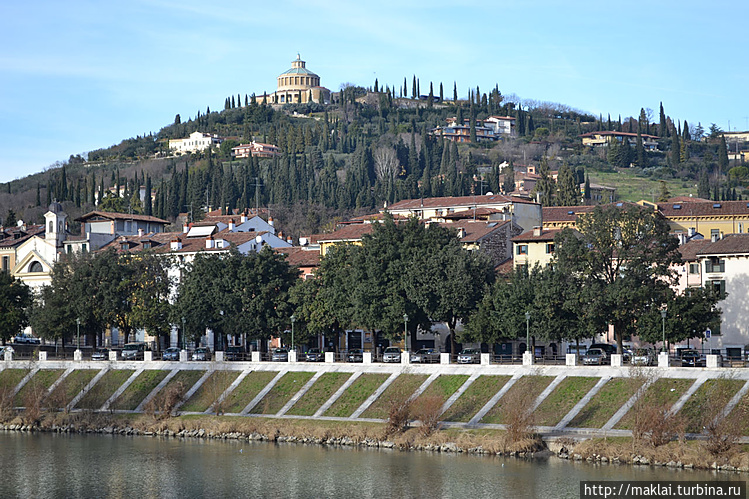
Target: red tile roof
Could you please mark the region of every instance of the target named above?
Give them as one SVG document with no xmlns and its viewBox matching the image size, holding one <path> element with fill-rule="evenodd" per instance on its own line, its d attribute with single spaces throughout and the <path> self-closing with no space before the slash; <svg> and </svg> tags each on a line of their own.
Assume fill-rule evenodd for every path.
<svg viewBox="0 0 749 499">
<path fill-rule="evenodd" d="M 707 201 L 705 202 L 679 202 L 657 203 L 658 209 L 665 217 L 672 218 L 694 217 L 717 216 L 739 216 L 737 215 L 749 216 L 749 201 Z"/>
<path fill-rule="evenodd" d="M 730 234 L 700 250 L 697 254 L 700 255 L 716 255 L 739 254 L 749 254 L 749 234 Z"/>
<path fill-rule="evenodd" d="M 75 220 L 83 223 L 92 218 L 97 217 L 113 220 L 133 220 L 149 222 L 165 225 L 169 225 L 171 222 L 156 217 L 143 215 L 111 212 L 107 212 L 95 210 L 83 215 Z"/>
<path fill-rule="evenodd" d="M 320 255 L 319 251 L 313 250 L 308 250 L 298 247 L 293 247 L 289 248 L 279 248 L 275 251 L 286 254 L 289 265 L 300 267 L 315 267 L 319 266 L 320 260 Z"/>
<path fill-rule="evenodd" d="M 510 221 L 498 221 L 494 222 L 476 221 L 459 221 L 461 222 L 445 223 L 440 223 L 440 226 L 451 229 L 459 230 L 464 229 L 466 234 L 460 238 L 461 242 L 466 243 L 481 242 L 483 239 L 497 231 L 505 225 L 511 223 Z"/>
<path fill-rule="evenodd" d="M 701 253 L 705 249 L 712 244 L 711 240 L 707 239 L 693 239 L 680 246 L 679 250 L 684 261 L 692 261 L 697 260 L 697 255 Z"/>
<path fill-rule="evenodd" d="M 513 198 L 502 195 L 484 195 L 482 196 L 440 197 L 402 200 L 389 206 L 385 209 L 392 211 L 397 210 L 417 210 L 425 208 L 430 208 L 465 207 L 471 207 L 477 205 L 521 203 L 532 204 L 538 204 L 521 198 Z"/>
<path fill-rule="evenodd" d="M 553 241 L 555 236 L 563 229 L 546 229 L 541 231 L 540 235 L 535 235 L 533 230 L 525 232 L 513 238 L 512 237 L 512 242 L 532 242 Z"/>
</svg>

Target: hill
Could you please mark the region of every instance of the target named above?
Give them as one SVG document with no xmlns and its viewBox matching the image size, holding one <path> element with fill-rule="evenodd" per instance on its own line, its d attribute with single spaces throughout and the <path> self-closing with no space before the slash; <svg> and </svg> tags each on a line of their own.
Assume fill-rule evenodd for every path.
<svg viewBox="0 0 749 499">
<path fill-rule="evenodd" d="M 14 217 L 38 223 L 51 200 L 60 200 L 72 219 L 92 208 L 102 198 L 99 208 L 146 213 L 172 220 L 185 211 L 198 220 L 206 207 L 227 209 L 259 205 L 269 207 L 286 232 L 294 236 L 318 231 L 335 220 L 373 211 L 401 199 L 505 191 L 510 185 L 500 169 L 505 162 L 520 170 L 545 165 L 553 172 L 566 163 L 580 184 L 587 174 L 592 181 L 616 188 L 622 200 L 656 199 L 664 194 L 662 180 L 669 194 L 730 198 L 744 195 L 745 167 L 731 170 L 724 140 L 716 127 L 706 136 L 702 128 L 675 121 L 661 113 L 659 123 L 651 123 L 643 110 L 640 117 L 611 122 L 558 104 L 540 103 L 525 104 L 504 98 L 497 87 L 483 95 L 478 88 L 464 101 L 397 97 L 392 89 L 375 92 L 352 85 L 331 96 L 332 104 L 322 105 L 317 103 L 269 106 L 253 96 L 227 100 L 224 111 L 207 110 L 184 122 L 179 115 L 156 134 L 123 140 L 120 144 L 90 152 L 87 158 L 75 156 L 35 175 L 7 183 L 0 190 L 0 216 L 5 224 Z M 515 134 L 494 140 L 457 143 L 433 135 L 431 131 L 454 116 L 458 123 L 467 121 L 472 139 L 477 133 L 471 123 L 492 116 L 507 116 L 515 119 Z M 641 152 L 638 148 L 611 143 L 610 147 L 583 147 L 580 134 L 600 130 L 657 135 L 657 150 Z M 169 156 L 168 139 L 188 136 L 194 130 L 226 137 L 218 149 L 179 157 Z M 254 140 L 278 145 L 283 154 L 273 158 L 233 160 L 231 147 Z M 141 202 L 141 190 L 153 192 L 153 203 Z M 561 203 L 561 196 L 550 196 L 546 204 Z M 107 194 L 119 191 L 121 198 Z"/>
</svg>

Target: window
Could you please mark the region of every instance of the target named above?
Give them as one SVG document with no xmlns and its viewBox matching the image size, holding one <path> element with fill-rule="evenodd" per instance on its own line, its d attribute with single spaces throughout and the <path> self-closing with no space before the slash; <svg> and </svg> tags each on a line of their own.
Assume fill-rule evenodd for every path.
<svg viewBox="0 0 749 499">
<path fill-rule="evenodd" d="M 2 270 L 6 272 L 10 271 L 9 270 L 9 256 L 3 256 L 2 259 Z"/>
<path fill-rule="evenodd" d="M 518 246 L 517 244 L 516 254 L 519 255 L 527 255 L 528 253 L 528 245 L 526 244 L 519 244 Z"/>
<path fill-rule="evenodd" d="M 719 229 L 711 229 L 711 241 L 714 242 L 718 241 L 720 238 L 720 233 Z"/>
<path fill-rule="evenodd" d="M 717 292 L 721 299 L 725 297 L 725 280 L 713 280 L 708 282 L 710 283 L 710 284 L 716 292 Z"/>
<path fill-rule="evenodd" d="M 40 262 L 36 261 L 35 261 L 30 264 L 29 268 L 29 272 L 32 273 L 43 272 L 43 268 Z"/>
<path fill-rule="evenodd" d="M 699 274 L 699 264 L 697 263 L 690 263 L 689 266 L 689 274 Z"/>
<path fill-rule="evenodd" d="M 740 222 L 738 224 L 738 233 L 742 233 L 743 231 L 743 224 L 744 223 Z"/>
<path fill-rule="evenodd" d="M 718 272 L 725 272 L 725 260 L 720 259 L 716 258 L 710 258 L 705 261 L 705 273 Z"/>
<path fill-rule="evenodd" d="M 554 243 L 547 243 L 546 246 L 546 254 L 553 254 L 554 252 Z"/>
<path fill-rule="evenodd" d="M 86 242 L 81 245 L 81 251 L 84 253 L 86 253 L 88 250 Z"/>
</svg>

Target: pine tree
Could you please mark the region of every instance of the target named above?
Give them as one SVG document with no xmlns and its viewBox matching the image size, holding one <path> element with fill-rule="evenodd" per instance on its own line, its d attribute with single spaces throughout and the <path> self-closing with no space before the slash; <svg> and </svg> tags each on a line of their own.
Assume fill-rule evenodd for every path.
<svg viewBox="0 0 749 499">
<path fill-rule="evenodd" d="M 444 101 L 443 92 L 443 86 L 442 82 L 440 82 L 439 93 L 439 101 L 442 102 Z"/>
<path fill-rule="evenodd" d="M 415 75 L 413 75 L 412 88 L 412 99 L 416 99 L 417 97 L 417 86 L 416 79 Z"/>
<path fill-rule="evenodd" d="M 698 184 L 698 188 L 697 197 L 704 199 L 710 199 L 710 189 L 708 173 L 706 168 L 701 168 Z"/>
<path fill-rule="evenodd" d="M 579 185 L 577 184 L 575 176 L 568 164 L 564 162 L 559 169 L 557 182 L 558 188 L 558 205 L 563 206 L 574 206 L 579 204 L 578 198 L 579 196 Z"/>
<path fill-rule="evenodd" d="M 454 89 L 453 102 L 457 104 L 458 100 L 457 84 L 454 81 Z"/>
<path fill-rule="evenodd" d="M 511 160 L 508 166 L 504 170 L 503 180 L 502 187 L 502 192 L 506 195 L 515 190 L 515 175 L 514 168 L 512 160 Z"/>
</svg>

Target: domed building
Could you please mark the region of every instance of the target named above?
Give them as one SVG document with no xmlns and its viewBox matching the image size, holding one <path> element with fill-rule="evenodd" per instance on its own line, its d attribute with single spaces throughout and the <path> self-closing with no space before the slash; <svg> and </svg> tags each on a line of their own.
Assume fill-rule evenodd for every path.
<svg viewBox="0 0 749 499">
<path fill-rule="evenodd" d="M 268 96 L 270 103 L 279 105 L 314 102 L 321 103 L 329 102 L 330 98 L 330 90 L 324 87 L 320 86 L 320 78 L 318 75 L 306 68 L 306 62 L 301 60 L 299 53 L 297 59 L 292 62 L 292 67 L 277 77 L 277 91 Z"/>
</svg>

